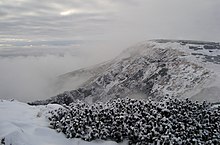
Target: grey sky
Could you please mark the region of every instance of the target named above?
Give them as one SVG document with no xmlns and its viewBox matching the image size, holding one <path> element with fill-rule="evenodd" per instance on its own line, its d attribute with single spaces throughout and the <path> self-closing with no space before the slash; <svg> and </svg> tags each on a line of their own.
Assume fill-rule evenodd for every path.
<svg viewBox="0 0 220 145">
<path fill-rule="evenodd" d="M 38 99 L 46 96 L 49 97 L 55 92 L 49 92 L 51 85 L 50 80 L 61 74 L 83 67 L 98 63 L 113 58 L 124 49 L 138 42 L 150 39 L 162 38 L 167 39 L 189 39 L 211 41 L 220 41 L 220 0 L 0 0 L 0 98 L 16 97 L 24 101 Z"/>
<path fill-rule="evenodd" d="M 219 27 L 220 23 L 220 0 L 136 0 L 55 0 L 0 0 L 0 38 L 6 38 L 8 42 L 13 41 L 33 41 L 34 44 L 41 41 L 46 41 L 50 44 L 54 41 L 82 41 L 82 43 L 94 41 L 98 43 L 109 42 L 110 45 L 113 42 L 121 43 L 132 42 L 133 43 L 147 39 L 158 38 L 191 39 L 220 41 L 220 31 Z"/>
</svg>

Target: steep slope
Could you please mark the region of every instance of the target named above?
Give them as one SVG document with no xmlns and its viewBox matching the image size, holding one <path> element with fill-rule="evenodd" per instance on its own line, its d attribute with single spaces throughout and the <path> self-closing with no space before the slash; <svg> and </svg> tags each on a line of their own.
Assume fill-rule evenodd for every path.
<svg viewBox="0 0 220 145">
<path fill-rule="evenodd" d="M 90 103 L 98 101 L 106 101 L 112 98 L 125 97 L 137 97 L 146 98 L 150 97 L 156 100 L 159 100 L 165 96 L 170 97 L 188 97 L 198 101 L 207 100 L 212 102 L 216 102 L 220 101 L 220 89 L 219 85 L 220 79 L 219 75 L 220 69 L 220 47 L 219 43 L 194 41 L 178 40 L 151 40 L 136 45 L 126 50 L 114 60 L 101 66 L 96 68 L 98 71 L 89 77 L 87 79 L 79 88 L 71 91 L 67 91 L 51 98 L 45 101 L 37 101 L 29 104 L 44 104 L 53 103 L 68 104 L 77 99 L 83 99 Z M 84 73 L 91 72 L 92 69 L 83 69 Z"/>
<path fill-rule="evenodd" d="M 61 75 L 57 77 L 54 83 L 54 90 L 60 91 L 71 90 L 76 89 L 84 85 L 84 83 L 88 81 L 90 79 L 94 77 L 98 74 L 105 70 L 109 65 L 110 62 L 106 62 L 104 63 L 98 64 L 94 66 L 88 67 L 90 68 L 85 68 L 81 69 L 71 72 Z M 103 67 L 100 67 L 101 66 Z"/>
</svg>

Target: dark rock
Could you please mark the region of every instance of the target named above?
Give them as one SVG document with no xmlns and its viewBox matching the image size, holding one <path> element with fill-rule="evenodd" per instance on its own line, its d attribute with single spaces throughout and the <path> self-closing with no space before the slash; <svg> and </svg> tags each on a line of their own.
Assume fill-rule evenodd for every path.
<svg viewBox="0 0 220 145">
<path fill-rule="evenodd" d="M 168 75 L 167 71 L 168 73 L 168 68 L 163 68 L 157 73 L 162 76 L 162 77 Z"/>
<path fill-rule="evenodd" d="M 193 46 L 189 46 L 189 49 L 192 49 L 196 51 L 198 50 L 202 50 L 203 48 Z"/>
</svg>

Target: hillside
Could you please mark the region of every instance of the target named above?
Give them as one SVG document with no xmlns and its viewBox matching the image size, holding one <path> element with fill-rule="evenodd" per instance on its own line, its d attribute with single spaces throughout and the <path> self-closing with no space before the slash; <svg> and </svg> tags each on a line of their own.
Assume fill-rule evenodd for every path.
<svg viewBox="0 0 220 145">
<path fill-rule="evenodd" d="M 62 76 L 63 80 L 73 80 L 73 85 L 75 81 L 78 87 L 73 87 L 73 90 L 68 90 L 63 93 L 57 95 L 46 100 L 36 101 L 29 104 L 33 105 L 53 103 L 68 104 L 77 99 L 85 100 L 89 103 L 93 103 L 97 101 L 103 101 L 105 102 L 113 98 L 122 98 L 126 97 L 133 98 L 148 98 L 150 97 L 155 100 L 160 100 L 165 96 L 169 98 L 175 97 L 180 98 L 190 98 L 193 100 L 216 102 L 220 102 L 220 87 L 219 89 L 220 79 L 219 73 L 220 71 L 220 43 L 185 40 L 149 40 L 151 41 L 142 42 L 125 50 L 117 57 L 113 60 L 102 65 L 83 69 L 66 74 Z M 76 82 L 74 78 L 82 81 L 80 82 Z"/>
</svg>

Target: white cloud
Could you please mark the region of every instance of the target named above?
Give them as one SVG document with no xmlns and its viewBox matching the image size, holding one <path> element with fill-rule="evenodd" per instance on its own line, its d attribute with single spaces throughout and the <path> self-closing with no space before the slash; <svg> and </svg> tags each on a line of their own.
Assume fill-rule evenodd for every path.
<svg viewBox="0 0 220 145">
<path fill-rule="evenodd" d="M 76 9 L 71 9 L 69 10 L 68 10 L 60 12 L 61 17 L 62 16 L 65 16 L 73 14 L 75 14 L 83 12 L 82 10 Z"/>
</svg>

